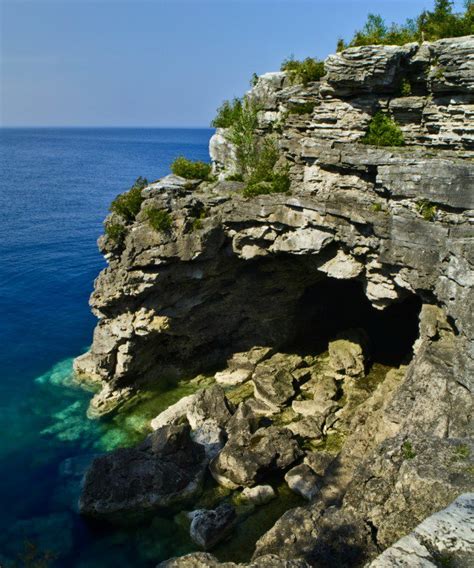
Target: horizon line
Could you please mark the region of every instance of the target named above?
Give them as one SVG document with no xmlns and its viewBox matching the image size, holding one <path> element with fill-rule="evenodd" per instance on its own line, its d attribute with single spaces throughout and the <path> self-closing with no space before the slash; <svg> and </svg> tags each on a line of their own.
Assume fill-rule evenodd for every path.
<svg viewBox="0 0 474 568">
<path fill-rule="evenodd" d="M 155 125 L 151 126 L 139 125 L 128 125 L 124 126 L 116 125 L 0 125 L 0 129 L 31 129 L 35 128 L 40 129 L 90 129 L 94 128 L 109 129 L 179 129 L 207 129 L 211 130 L 216 128 L 211 126 L 163 126 Z"/>
</svg>

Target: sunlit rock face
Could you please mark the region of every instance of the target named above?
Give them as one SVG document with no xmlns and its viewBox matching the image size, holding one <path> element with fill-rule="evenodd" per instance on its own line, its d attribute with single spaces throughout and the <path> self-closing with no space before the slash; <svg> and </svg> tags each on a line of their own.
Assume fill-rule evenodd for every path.
<svg viewBox="0 0 474 568">
<path fill-rule="evenodd" d="M 142 208 L 121 243 L 102 236 L 99 243 L 109 265 L 97 278 L 90 305 L 99 319 L 90 352 L 76 360 L 76 372 L 103 385 L 90 407 L 91 417 L 108 415 L 153 384 L 207 372 L 224 388 L 248 392 L 213 431 L 205 426 L 211 415 L 199 422 L 213 447 L 210 466 L 216 482 L 235 491 L 267 482 L 266 475 L 293 472 L 288 479 L 311 503 L 288 512 L 257 543 L 253 562 L 272 560 L 274 565 L 361 566 L 472 486 L 471 428 L 473 359 L 473 306 L 474 114 L 474 36 L 417 45 L 352 48 L 328 58 L 325 78 L 307 86 L 291 85 L 282 73 L 262 75 L 249 95 L 261 104 L 259 134 L 277 131 L 281 158 L 290 165 L 291 193 L 244 198 L 243 183 L 225 179 L 239 171 L 235 151 L 222 128 L 211 141 L 210 151 L 218 181 L 187 184 L 172 177 L 144 190 Z M 402 148 L 380 148 L 360 143 L 372 116 L 381 109 L 398 122 L 406 142 Z M 172 219 L 171 231 L 152 230 L 145 215 L 148 207 L 164 208 Z M 189 399 L 155 420 L 160 427 L 188 416 Z M 308 114 L 288 113 L 295 100 L 315 103 Z M 400 97 L 400 80 L 409 80 L 413 94 Z M 194 560 L 212 565 L 218 561 L 202 554 Z M 198 565 L 190 557 L 168 565 Z"/>
</svg>

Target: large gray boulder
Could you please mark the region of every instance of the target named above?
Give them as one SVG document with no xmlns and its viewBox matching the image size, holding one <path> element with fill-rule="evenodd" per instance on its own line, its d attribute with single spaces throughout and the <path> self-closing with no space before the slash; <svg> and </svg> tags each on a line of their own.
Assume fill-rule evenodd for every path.
<svg viewBox="0 0 474 568">
<path fill-rule="evenodd" d="M 203 447 L 191 440 L 189 425 L 166 426 L 154 432 L 141 444 L 134 448 L 120 449 L 96 458 L 85 476 L 84 486 L 79 505 L 81 514 L 118 523 L 125 523 L 139 520 L 157 510 L 183 503 L 199 493 L 207 462 Z"/>
<path fill-rule="evenodd" d="M 301 456 L 302 452 L 292 434 L 288 429 L 271 426 L 267 428 L 261 428 L 252 435 L 240 437 L 236 436 L 231 437 L 215 460 L 211 464 L 211 473 L 219 484 L 230 488 L 245 487 L 254 485 L 267 474 L 279 470 L 283 470 L 292 464 Z"/>
<path fill-rule="evenodd" d="M 205 550 L 209 550 L 226 537 L 234 524 L 236 519 L 236 511 L 229 503 L 223 503 L 213 510 L 196 510 L 189 514 L 192 519 L 190 527 L 190 535 L 193 541 Z"/>
</svg>

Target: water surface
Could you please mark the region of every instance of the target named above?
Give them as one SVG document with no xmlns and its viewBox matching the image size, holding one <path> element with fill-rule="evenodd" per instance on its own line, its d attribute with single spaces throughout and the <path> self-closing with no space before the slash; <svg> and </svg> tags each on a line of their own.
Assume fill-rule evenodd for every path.
<svg viewBox="0 0 474 568">
<path fill-rule="evenodd" d="M 141 430 L 147 412 L 128 417 L 127 423 L 102 424 L 85 420 L 85 410 L 90 394 L 70 385 L 72 358 L 84 351 L 90 343 L 95 320 L 87 305 L 95 277 L 105 264 L 95 246 L 109 205 L 116 194 L 128 189 L 139 175 L 154 180 L 168 173 L 171 161 L 180 154 L 195 159 L 208 160 L 208 141 L 213 131 L 209 129 L 0 129 L 0 349 L 0 560 L 14 558 L 31 542 L 40 550 L 56 554 L 55 566 L 82 567 L 155 566 L 157 561 L 189 549 L 186 533 L 168 520 L 157 517 L 149 527 L 125 531 L 109 530 L 84 523 L 75 511 L 80 475 L 94 454 L 127 443 Z"/>
</svg>

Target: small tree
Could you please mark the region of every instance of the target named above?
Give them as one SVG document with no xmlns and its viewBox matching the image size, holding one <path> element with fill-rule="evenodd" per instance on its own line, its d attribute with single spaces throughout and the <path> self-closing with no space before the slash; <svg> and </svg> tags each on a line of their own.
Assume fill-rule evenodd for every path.
<svg viewBox="0 0 474 568">
<path fill-rule="evenodd" d="M 378 146 L 402 146 L 404 143 L 403 133 L 397 124 L 387 115 L 380 111 L 374 115 L 369 124 L 367 132 L 361 141 L 366 144 Z"/>
</svg>

